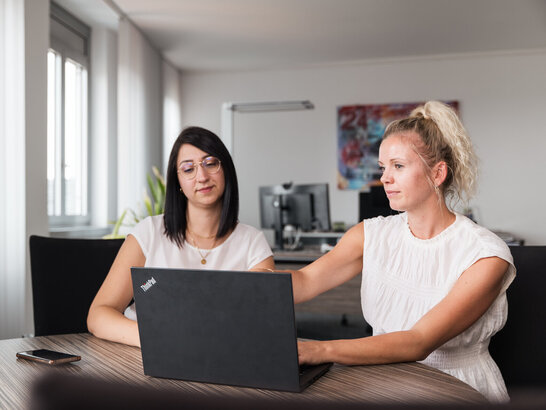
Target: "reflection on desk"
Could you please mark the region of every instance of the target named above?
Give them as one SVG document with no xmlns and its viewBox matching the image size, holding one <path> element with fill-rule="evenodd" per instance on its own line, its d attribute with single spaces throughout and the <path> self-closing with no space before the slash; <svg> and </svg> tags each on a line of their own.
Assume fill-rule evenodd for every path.
<svg viewBox="0 0 546 410">
<path fill-rule="evenodd" d="M 0 341 L 0 408 L 24 408 L 29 400 L 29 386 L 39 376 L 50 370 L 49 366 L 16 358 L 16 352 L 41 348 L 62 351 L 80 355 L 82 361 L 58 367 L 56 370 L 67 374 L 101 378 L 102 379 L 176 390 L 201 394 L 243 398 L 274 398 L 282 400 L 302 400 L 308 402 L 330 402 L 334 403 L 355 402 L 418 403 L 484 403 L 485 400 L 481 394 L 461 381 L 440 371 L 418 363 L 408 363 L 368 366 L 350 366 L 334 365 L 329 372 L 301 393 L 293 393 L 155 378 L 144 376 L 140 349 L 99 339 L 89 334 L 73 334 L 4 340 Z"/>
</svg>

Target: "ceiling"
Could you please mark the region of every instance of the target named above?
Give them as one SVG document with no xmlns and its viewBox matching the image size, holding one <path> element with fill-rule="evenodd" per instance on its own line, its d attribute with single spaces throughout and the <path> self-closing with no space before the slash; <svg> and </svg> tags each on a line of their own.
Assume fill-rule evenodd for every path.
<svg viewBox="0 0 546 410">
<path fill-rule="evenodd" d="M 323 64 L 330 64 L 368 60 L 458 53 L 477 53 L 537 49 L 546 49 L 546 0 L 152 0 L 55 0 L 82 19 L 82 8 L 97 15 L 95 19 L 111 19 L 114 10 L 128 17 L 164 55 L 166 59 L 182 70 L 238 70 L 284 68 Z"/>
</svg>

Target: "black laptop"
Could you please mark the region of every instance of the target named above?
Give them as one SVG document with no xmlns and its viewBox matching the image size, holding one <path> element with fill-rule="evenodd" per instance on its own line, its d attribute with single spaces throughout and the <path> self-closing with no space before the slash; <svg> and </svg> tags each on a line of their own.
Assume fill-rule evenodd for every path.
<svg viewBox="0 0 546 410">
<path fill-rule="evenodd" d="M 149 376 L 211 383 L 300 392 L 329 370 L 331 363 L 314 366 L 298 366 L 297 341 L 291 278 L 290 274 L 230 271 L 146 268 L 132 268 L 133 289 L 140 336 L 144 373 Z"/>
</svg>

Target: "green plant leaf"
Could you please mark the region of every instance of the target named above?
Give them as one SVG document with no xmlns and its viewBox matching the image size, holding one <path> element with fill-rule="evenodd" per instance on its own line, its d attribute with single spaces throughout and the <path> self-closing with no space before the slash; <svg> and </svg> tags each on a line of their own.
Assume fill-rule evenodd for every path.
<svg viewBox="0 0 546 410">
<path fill-rule="evenodd" d="M 136 224 L 141 221 L 139 217 L 133 209 L 129 208 L 128 210 L 131 215 L 133 218 L 133 224 L 130 225 L 132 225 Z"/>
<path fill-rule="evenodd" d="M 103 236 L 102 239 L 123 239 L 127 236 L 120 234 L 118 234 L 116 235 L 112 233 Z"/>
<path fill-rule="evenodd" d="M 118 235 L 120 227 L 124 220 L 127 213 L 127 209 L 125 209 L 122 213 L 120 217 L 114 226 L 114 228 L 112 234 L 114 235 Z"/>
<path fill-rule="evenodd" d="M 158 182 L 160 182 L 164 187 L 165 185 L 165 181 L 163 177 L 156 166 L 152 166 L 152 171 Z"/>
<path fill-rule="evenodd" d="M 153 215 L 153 211 L 151 199 L 150 198 L 146 192 L 144 192 L 143 197 L 144 204 L 149 216 L 151 216 Z"/>
<path fill-rule="evenodd" d="M 157 203 L 159 200 L 156 187 L 154 182 L 152 178 L 148 172 L 147 175 L 147 180 L 148 186 L 152 196 L 154 202 Z"/>
<path fill-rule="evenodd" d="M 128 209 L 125 209 L 122 213 L 118 220 L 114 222 L 114 227 L 111 234 L 110 234 L 103 236 L 104 239 L 108 239 L 123 238 L 126 236 L 124 235 L 119 234 L 119 230 L 122 225 L 128 211 Z"/>
<path fill-rule="evenodd" d="M 166 187 L 165 180 L 156 166 L 152 166 L 153 177 L 147 172 L 147 183 L 150 194 L 145 190 L 143 194 L 143 201 L 145 213 L 137 212 L 131 208 L 126 208 L 118 220 L 111 222 L 114 226 L 112 233 L 103 237 L 104 238 L 122 238 L 125 236 L 118 233 L 121 226 L 134 226 L 147 216 L 159 215 L 163 213 L 164 209 L 166 193 Z M 130 215 L 132 220 L 127 220 Z"/>
<path fill-rule="evenodd" d="M 165 181 L 163 177 L 160 173 L 157 167 L 153 166 L 152 169 L 154 175 L 156 179 L 156 186 L 158 189 L 158 201 L 160 210 L 159 214 L 164 212 L 164 208 L 166 192 L 166 185 Z"/>
</svg>

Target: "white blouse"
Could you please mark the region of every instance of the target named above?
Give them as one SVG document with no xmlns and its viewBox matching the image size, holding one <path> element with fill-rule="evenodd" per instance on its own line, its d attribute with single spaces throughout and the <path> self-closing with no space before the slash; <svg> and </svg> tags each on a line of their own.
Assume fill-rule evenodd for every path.
<svg viewBox="0 0 546 410">
<path fill-rule="evenodd" d="M 441 370 L 465 382 L 480 392 L 490 401 L 501 402 L 509 399 L 501 373 L 488 351 L 490 338 L 504 326 L 507 318 L 507 307 L 506 290 L 515 277 L 515 268 L 508 246 L 498 236 L 457 213 L 455 222 L 438 235 L 428 240 L 415 238 L 408 227 L 406 212 L 395 216 L 371 218 L 364 221 L 364 232 L 365 236 L 361 293 L 362 308 L 366 321 L 373 327 L 374 335 L 410 329 L 423 316 L 447 295 L 463 272 L 480 259 L 493 256 L 499 257 L 510 263 L 499 295 L 487 311 L 472 326 L 431 353 L 422 363 Z"/>
<path fill-rule="evenodd" d="M 263 232 L 251 226 L 239 223 L 229 237 L 221 244 L 210 250 L 200 250 L 186 242 L 181 249 L 172 241 L 165 236 L 164 231 L 163 214 L 144 218 L 130 233 L 138 242 L 146 258 L 145 267 L 198 269 L 239 270 L 248 270 L 273 254 Z M 125 310 L 125 316 L 136 321 L 136 313 L 134 303 Z M 201 264 L 201 258 L 206 255 L 206 265 Z"/>
</svg>

